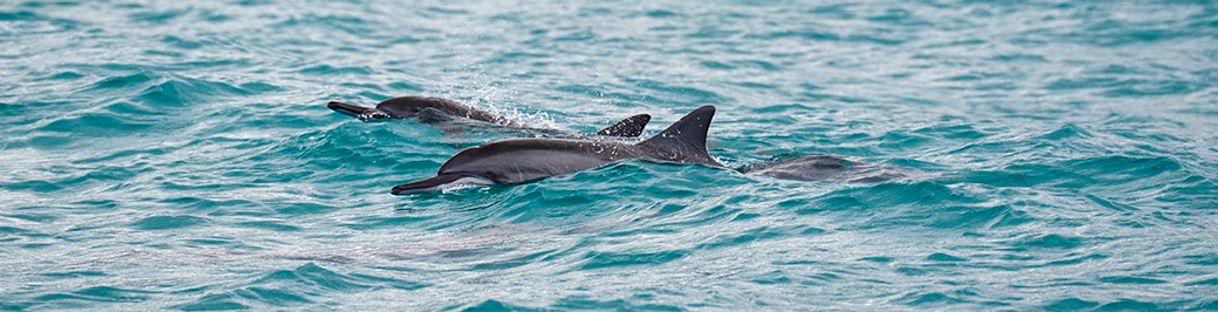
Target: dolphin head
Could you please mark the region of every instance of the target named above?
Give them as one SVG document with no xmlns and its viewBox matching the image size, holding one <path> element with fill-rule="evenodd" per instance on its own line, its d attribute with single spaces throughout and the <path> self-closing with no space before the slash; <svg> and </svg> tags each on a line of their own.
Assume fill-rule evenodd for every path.
<svg viewBox="0 0 1218 312">
<path fill-rule="evenodd" d="M 440 190 L 437 186 L 460 184 L 518 184 L 540 180 L 548 177 L 572 173 L 596 167 L 623 159 L 637 158 L 639 155 L 632 145 L 610 141 L 594 141 L 547 139 L 514 139 L 495 142 L 461 151 L 446 162 L 439 170 L 436 177 L 400 185 L 393 189 L 392 194 L 401 195 Z"/>
<path fill-rule="evenodd" d="M 506 124 L 510 124 L 509 120 L 491 113 L 451 100 L 434 97 L 410 96 L 403 96 L 386 100 L 377 104 L 376 108 L 389 114 L 396 118 L 422 117 L 424 119 L 440 115 L 447 116 L 461 117 L 485 122 Z"/>
</svg>

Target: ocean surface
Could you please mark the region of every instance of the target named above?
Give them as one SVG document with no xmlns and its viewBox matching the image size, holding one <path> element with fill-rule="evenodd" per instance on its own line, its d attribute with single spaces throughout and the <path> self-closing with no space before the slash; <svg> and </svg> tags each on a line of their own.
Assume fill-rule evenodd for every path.
<svg viewBox="0 0 1218 312">
<path fill-rule="evenodd" d="M 823 310 L 1216 310 L 1218 306 L 1218 6 L 1214 1 L 876 1 L 863 4 L 780 1 L 585 1 L 453 2 L 445 1 L 0 1 L 0 310 L 268 310 Z M 366 105 L 404 94 L 454 99 L 538 127 L 586 133 L 638 112 L 653 114 L 650 136 L 701 104 L 719 108 L 709 136 L 710 153 L 729 166 L 747 166 L 803 155 L 834 155 L 901 173 L 902 178 L 876 183 L 783 180 L 706 167 L 626 162 L 524 185 L 474 188 L 433 195 L 391 197 L 390 187 L 432 176 L 445 160 L 463 148 L 523 135 L 489 128 L 451 134 L 412 120 L 366 123 L 325 109 L 331 99 Z"/>
</svg>

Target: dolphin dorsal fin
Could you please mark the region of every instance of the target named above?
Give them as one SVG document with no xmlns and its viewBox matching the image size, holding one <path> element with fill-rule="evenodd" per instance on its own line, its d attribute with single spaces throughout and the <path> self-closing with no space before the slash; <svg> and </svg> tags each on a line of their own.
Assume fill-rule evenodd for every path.
<svg viewBox="0 0 1218 312">
<path fill-rule="evenodd" d="M 678 121 L 667 128 L 660 134 L 638 144 L 642 146 L 652 148 L 668 161 L 685 162 L 722 167 L 723 165 L 714 160 L 709 154 L 706 147 L 707 132 L 715 112 L 715 107 L 709 105 L 700 107 L 683 117 Z"/>
<path fill-rule="evenodd" d="M 638 114 L 622 120 L 613 125 L 600 130 L 595 135 L 607 136 L 628 137 L 636 137 L 640 136 L 648 123 L 649 123 L 651 116 L 647 114 Z"/>
</svg>

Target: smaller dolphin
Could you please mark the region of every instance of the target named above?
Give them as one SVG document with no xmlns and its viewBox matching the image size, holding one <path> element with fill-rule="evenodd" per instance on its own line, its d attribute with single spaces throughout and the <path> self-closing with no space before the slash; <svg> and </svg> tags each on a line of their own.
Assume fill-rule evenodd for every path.
<svg viewBox="0 0 1218 312">
<path fill-rule="evenodd" d="M 375 108 L 356 105 L 335 101 L 328 102 L 327 108 L 343 114 L 355 117 L 363 121 L 377 121 L 393 119 L 403 119 L 414 118 L 424 123 L 434 124 L 461 118 L 488 123 L 507 128 L 533 131 L 565 136 L 580 136 L 553 129 L 531 128 L 503 117 L 451 100 L 432 97 L 404 96 L 386 100 L 377 104 Z M 621 137 L 637 137 L 641 135 L 650 120 L 650 114 L 637 114 L 622 120 L 609 127 L 599 130 L 595 135 Z"/>
<path fill-rule="evenodd" d="M 416 118 L 426 119 L 442 115 L 462 117 L 490 123 L 510 125 L 511 121 L 482 110 L 450 100 L 432 97 L 404 96 L 386 100 L 377 104 L 375 108 L 365 107 L 331 100 L 327 107 L 337 112 L 358 118 L 364 121 Z"/>
<path fill-rule="evenodd" d="M 844 159 L 825 155 L 815 155 L 811 156 L 803 156 L 782 160 L 773 160 L 739 167 L 735 169 L 743 173 L 764 175 L 777 178 L 808 181 L 826 179 L 848 171 L 859 166 L 859 163 Z"/>
<path fill-rule="evenodd" d="M 715 111 L 714 106 L 703 106 L 685 116 L 658 135 L 637 144 L 632 144 L 614 141 L 545 139 L 514 139 L 495 142 L 463 150 L 444 163 L 435 177 L 393 187 L 391 194 L 402 195 L 447 190 L 457 185 L 472 184 L 518 184 L 540 180 L 548 177 L 572 173 L 620 161 L 636 159 L 668 163 L 693 164 L 715 167 L 726 167 L 709 155 L 705 145 L 707 132 Z"/>
</svg>

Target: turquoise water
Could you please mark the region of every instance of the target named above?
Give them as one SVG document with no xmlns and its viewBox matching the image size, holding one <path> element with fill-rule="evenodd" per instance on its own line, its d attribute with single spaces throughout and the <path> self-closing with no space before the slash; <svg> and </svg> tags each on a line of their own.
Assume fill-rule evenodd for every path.
<svg viewBox="0 0 1218 312">
<path fill-rule="evenodd" d="M 1082 310 L 1218 309 L 1218 4 L 1208 1 L 1011 3 L 1000 1 L 847 4 L 732 1 L 710 3 L 592 2 L 415 3 L 307 1 L 18 2 L 0 2 L 0 278 L 0 308 L 7 310 L 290 309 L 395 310 L 488 309 L 773 310 L 835 309 Z M 331 99 L 367 105 L 401 94 L 452 98 L 539 127 L 590 132 L 636 112 L 654 114 L 650 135 L 701 104 L 720 109 L 710 131 L 711 153 L 731 167 L 795 155 L 830 154 L 903 172 L 907 177 L 882 184 L 786 181 L 711 168 L 627 162 L 520 186 L 466 189 L 442 195 L 395 197 L 387 193 L 395 185 L 431 176 L 459 148 L 520 135 L 489 130 L 450 135 L 411 120 L 367 124 L 325 109 Z"/>
</svg>

